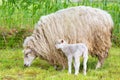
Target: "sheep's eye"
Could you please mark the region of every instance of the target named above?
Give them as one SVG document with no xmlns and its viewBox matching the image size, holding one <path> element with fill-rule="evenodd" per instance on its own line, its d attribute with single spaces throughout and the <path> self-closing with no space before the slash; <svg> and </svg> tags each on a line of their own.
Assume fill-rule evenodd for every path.
<svg viewBox="0 0 120 80">
<path fill-rule="evenodd" d="M 25 54 L 25 57 L 28 57 L 28 54 Z"/>
</svg>

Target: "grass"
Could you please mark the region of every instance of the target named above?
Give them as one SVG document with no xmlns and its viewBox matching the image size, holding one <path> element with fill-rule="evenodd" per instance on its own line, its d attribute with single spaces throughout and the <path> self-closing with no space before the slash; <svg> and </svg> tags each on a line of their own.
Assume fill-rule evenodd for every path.
<svg viewBox="0 0 120 80">
<path fill-rule="evenodd" d="M 93 2 L 90 2 L 90 0 L 83 0 L 82 2 L 78 3 L 74 3 L 70 2 L 67 0 L 42 0 L 44 1 L 40 0 L 41 1 L 37 0 L 26 0 L 28 1 L 20 0 L 4 0 L 2 1 L 0 0 L 0 3 L 2 3 L 0 6 L 0 23 L 1 21 L 0 27 L 9 29 L 14 28 L 19 28 L 17 29 L 26 28 L 32 28 L 33 30 L 33 27 L 37 22 L 41 16 L 48 14 L 49 14 L 58 10 L 69 7 L 78 6 L 82 6 L 80 5 L 86 6 L 90 6 L 98 8 L 100 8 L 107 11 L 111 14 L 115 24 L 116 30 L 115 28 L 115 32 L 119 32 L 118 28 L 119 30 L 120 28 L 118 27 L 120 27 L 119 23 L 120 19 L 119 20 L 120 4 L 119 6 L 120 1 L 118 0 L 111 1 L 103 0 L 99 1 L 99 0 L 97 1 L 93 0 Z"/>
<path fill-rule="evenodd" d="M 120 48 L 113 48 L 115 47 L 111 48 L 109 56 L 106 60 L 102 68 L 97 70 L 93 69 L 95 68 L 95 64 L 97 63 L 97 59 L 90 56 L 89 55 L 88 68 L 87 74 L 85 77 L 82 73 L 82 66 L 81 64 L 81 68 L 80 72 L 78 76 L 76 76 L 73 74 L 69 74 L 67 73 L 67 69 L 63 71 L 58 71 L 54 70 L 54 67 L 50 65 L 50 64 L 43 60 L 39 59 L 34 60 L 33 64 L 31 65 L 32 66 L 27 68 L 23 67 L 23 58 L 22 49 L 6 49 L 0 50 L 0 80 L 89 80 L 120 80 L 120 75 L 119 77 L 120 71 Z"/>
<path fill-rule="evenodd" d="M 67 73 L 67 69 L 63 71 L 58 71 L 54 70 L 54 67 L 50 65 L 50 64 L 43 60 L 39 59 L 34 60 L 32 66 L 27 68 L 23 67 L 23 58 L 22 49 L 1 49 L 4 45 L 3 35 L 1 35 L 2 33 L 10 30 L 13 28 L 20 30 L 21 33 L 23 33 L 21 30 L 25 28 L 26 29 L 33 29 L 36 22 L 39 20 L 40 16 L 48 14 L 67 7 L 74 6 L 83 5 L 90 6 L 103 9 L 108 11 L 111 14 L 114 21 L 115 25 L 113 33 L 116 37 L 117 38 L 114 38 L 113 42 L 116 42 L 115 45 L 119 45 L 120 43 L 120 20 L 119 16 L 120 12 L 120 4 L 119 6 L 120 1 L 118 0 L 112 2 L 107 0 L 104 0 L 101 2 L 99 1 L 91 3 L 90 4 L 89 0 L 85 0 L 85 2 L 79 3 L 74 3 L 68 2 L 70 3 L 64 2 L 60 2 L 63 0 L 39 0 L 13 0 L 0 0 L 0 25 L 0 71 L 0 80 L 120 80 L 119 73 L 120 75 L 120 48 L 111 48 L 109 57 L 106 59 L 105 63 L 101 69 L 95 70 L 95 66 L 97 62 L 97 59 L 90 56 L 88 63 L 88 67 L 87 76 L 83 76 L 82 71 L 82 70 L 80 70 L 80 74 L 78 76 L 74 76 L 72 73 L 71 75 Z M 19 46 L 22 43 L 23 37 L 17 35 L 18 38 L 16 38 L 16 34 L 14 35 L 13 33 L 13 36 L 8 36 L 8 43 L 7 47 L 16 47 L 15 45 Z M 81 64 L 81 69 L 82 69 L 82 65 Z"/>
</svg>

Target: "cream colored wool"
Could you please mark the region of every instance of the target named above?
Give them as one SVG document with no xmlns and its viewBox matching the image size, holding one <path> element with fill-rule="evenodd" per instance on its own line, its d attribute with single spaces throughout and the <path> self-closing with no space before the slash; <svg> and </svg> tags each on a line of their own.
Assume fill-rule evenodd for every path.
<svg viewBox="0 0 120 80">
<path fill-rule="evenodd" d="M 54 65 L 60 65 L 64 66 L 67 64 L 66 59 L 63 54 L 60 53 L 55 47 L 55 41 L 59 39 L 63 39 L 69 41 L 67 42 L 71 44 L 76 43 L 86 43 L 88 47 L 89 51 L 90 54 L 94 56 L 94 55 L 98 57 L 99 60 L 101 60 L 107 57 L 108 51 L 110 49 L 111 45 L 111 34 L 113 26 L 113 22 L 111 16 L 107 12 L 100 9 L 89 7 L 83 6 L 79 6 L 77 7 L 73 7 L 65 9 L 60 10 L 54 13 L 44 16 L 42 16 L 36 25 L 32 35 L 26 39 L 23 46 L 25 47 L 23 48 L 30 48 L 36 51 L 35 55 L 36 54 L 49 62 Z M 33 37 L 30 39 L 28 38 Z"/>
</svg>

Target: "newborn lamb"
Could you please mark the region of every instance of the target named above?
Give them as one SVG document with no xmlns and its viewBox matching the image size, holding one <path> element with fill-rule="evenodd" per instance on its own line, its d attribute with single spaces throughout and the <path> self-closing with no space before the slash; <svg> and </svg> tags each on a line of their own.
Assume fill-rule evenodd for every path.
<svg viewBox="0 0 120 80">
<path fill-rule="evenodd" d="M 66 56 L 68 60 L 68 73 L 72 74 L 71 73 L 72 60 L 74 57 L 74 62 L 75 74 L 76 76 L 79 72 L 80 62 L 80 57 L 82 56 L 84 60 L 83 61 L 83 66 L 84 70 L 83 71 L 84 75 L 86 75 L 87 64 L 88 56 L 88 50 L 87 46 L 83 43 L 73 44 L 69 44 L 65 41 L 64 40 L 60 40 L 56 42 L 55 45 L 56 49 L 58 49 L 62 50 L 62 51 Z"/>
</svg>

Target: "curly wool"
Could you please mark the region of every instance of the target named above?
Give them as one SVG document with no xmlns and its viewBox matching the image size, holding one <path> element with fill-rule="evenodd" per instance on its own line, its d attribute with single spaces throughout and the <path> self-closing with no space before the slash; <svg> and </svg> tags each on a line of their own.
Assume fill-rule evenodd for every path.
<svg viewBox="0 0 120 80">
<path fill-rule="evenodd" d="M 104 57 L 108 54 L 105 53 L 110 49 L 111 45 L 111 33 L 113 26 L 113 22 L 111 16 L 107 12 L 100 9 L 89 7 L 83 6 L 79 6 L 77 7 L 73 7 L 65 9 L 63 9 L 45 16 L 42 16 L 36 25 L 32 35 L 26 39 L 24 43 L 24 47 L 28 47 L 35 50 L 37 55 L 48 61 L 52 64 L 54 65 L 58 64 L 63 66 L 67 64 L 66 59 L 63 54 L 56 50 L 55 45 L 55 41 L 59 39 L 63 39 L 68 41 L 68 43 L 86 43 L 89 50 L 89 53 L 94 56 L 95 55 L 99 57 Z M 31 37 L 33 38 L 30 38 Z"/>
</svg>

